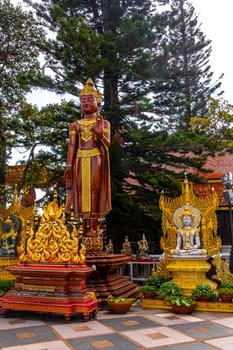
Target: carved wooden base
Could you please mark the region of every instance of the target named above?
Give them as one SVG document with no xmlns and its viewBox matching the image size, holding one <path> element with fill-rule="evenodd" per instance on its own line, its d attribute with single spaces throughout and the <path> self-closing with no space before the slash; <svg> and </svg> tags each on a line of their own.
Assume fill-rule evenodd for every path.
<svg viewBox="0 0 233 350">
<path fill-rule="evenodd" d="M 92 272 L 92 268 L 82 265 L 46 265 L 38 264 L 23 265 L 19 264 L 8 268 L 16 277 L 16 282 L 14 287 L 5 295 L 1 298 L 0 303 L 4 315 L 9 310 L 23 310 L 40 312 L 63 313 L 67 322 L 73 313 L 80 313 L 85 320 L 94 317 L 99 303 L 88 292 L 86 286 L 86 277 Z"/>
<path fill-rule="evenodd" d="M 210 270 L 211 266 L 207 261 L 207 258 L 170 258 L 170 262 L 167 266 L 167 270 L 171 272 L 173 277 L 172 281 L 178 284 L 178 285 L 182 290 L 184 295 L 188 296 L 192 294 L 192 290 L 196 287 L 197 284 L 209 284 L 214 288 L 218 285 L 213 281 L 209 280 L 206 276 L 206 273 Z"/>
<path fill-rule="evenodd" d="M 105 300 L 110 295 L 122 297 L 132 297 L 136 298 L 140 295 L 139 286 L 129 280 L 129 278 L 120 275 L 117 271 L 120 267 L 124 266 L 128 261 L 132 258 L 123 254 L 113 254 L 103 253 L 95 256 L 87 255 L 86 258 L 86 262 L 88 266 L 95 266 L 96 270 L 92 274 L 88 276 L 87 281 L 88 290 L 96 293 L 98 299 Z"/>
</svg>

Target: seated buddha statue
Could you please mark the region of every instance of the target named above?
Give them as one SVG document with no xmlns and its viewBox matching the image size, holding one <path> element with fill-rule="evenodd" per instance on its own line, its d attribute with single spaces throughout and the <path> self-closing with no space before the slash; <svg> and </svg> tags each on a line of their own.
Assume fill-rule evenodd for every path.
<svg viewBox="0 0 233 350">
<path fill-rule="evenodd" d="M 113 244 L 111 239 L 109 239 L 109 243 L 106 245 L 105 249 L 107 253 L 112 254 L 113 254 Z"/>
<path fill-rule="evenodd" d="M 123 246 L 121 250 L 121 253 L 127 255 L 132 255 L 131 242 L 129 240 L 127 235 L 126 234 L 125 239 L 123 243 Z"/>
<path fill-rule="evenodd" d="M 200 257 L 200 256 L 204 257 L 207 255 L 207 251 L 201 248 L 200 229 L 200 213 L 198 209 L 191 206 L 184 206 L 177 209 L 174 214 L 174 222 L 177 228 L 176 247 L 169 252 L 172 257 Z"/>
</svg>

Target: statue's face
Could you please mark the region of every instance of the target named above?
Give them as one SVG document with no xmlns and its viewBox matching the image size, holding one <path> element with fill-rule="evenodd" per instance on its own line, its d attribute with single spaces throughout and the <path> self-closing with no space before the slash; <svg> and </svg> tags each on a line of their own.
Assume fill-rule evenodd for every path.
<svg viewBox="0 0 233 350">
<path fill-rule="evenodd" d="M 80 97 L 81 105 L 81 109 L 83 113 L 88 114 L 96 113 L 98 109 L 98 106 L 96 98 L 94 95 L 84 95 Z"/>
<path fill-rule="evenodd" d="M 191 216 L 183 216 L 182 220 L 183 222 L 184 227 L 191 226 L 192 224 L 192 220 Z"/>
</svg>

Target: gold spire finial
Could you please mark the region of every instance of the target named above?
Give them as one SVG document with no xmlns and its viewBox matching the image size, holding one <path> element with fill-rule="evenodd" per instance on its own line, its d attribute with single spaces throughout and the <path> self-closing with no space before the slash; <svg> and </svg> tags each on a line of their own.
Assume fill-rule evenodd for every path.
<svg viewBox="0 0 233 350">
<path fill-rule="evenodd" d="M 102 95 L 94 88 L 94 83 L 92 79 L 90 78 L 89 77 L 85 85 L 83 90 L 80 91 L 80 96 L 87 95 L 94 95 L 96 98 L 98 103 L 100 102 L 101 98 Z"/>
</svg>

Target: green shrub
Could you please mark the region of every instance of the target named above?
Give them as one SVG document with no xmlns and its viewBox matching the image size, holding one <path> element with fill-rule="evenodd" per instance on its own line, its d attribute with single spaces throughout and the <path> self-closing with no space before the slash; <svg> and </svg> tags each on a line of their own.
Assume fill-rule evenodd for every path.
<svg viewBox="0 0 233 350">
<path fill-rule="evenodd" d="M 218 297 L 218 293 L 214 290 L 212 286 L 208 284 L 198 284 L 194 290 L 192 291 L 192 295 L 195 297 L 199 297 L 203 296 L 215 299 L 219 298 Z"/>
<path fill-rule="evenodd" d="M 168 281 L 169 281 L 169 279 L 162 275 L 158 275 L 156 276 L 151 276 L 144 280 L 143 285 L 148 285 L 156 287 L 157 291 L 161 286 L 162 284 Z"/>
<path fill-rule="evenodd" d="M 221 295 L 233 295 L 233 287 L 222 287 L 221 284 L 217 290 L 218 294 Z"/>
<path fill-rule="evenodd" d="M 0 296 L 1 296 L 5 293 L 11 288 L 14 286 L 15 281 L 13 280 L 0 280 Z"/>
<path fill-rule="evenodd" d="M 194 303 L 194 301 L 192 297 L 190 297 L 178 295 L 179 296 L 172 297 L 170 300 L 171 303 L 177 306 L 179 306 L 183 305 L 189 307 Z"/>
<path fill-rule="evenodd" d="M 157 290 L 158 289 L 154 286 L 150 285 L 144 285 L 140 287 L 140 291 L 143 293 L 149 293 L 156 294 Z"/>
<path fill-rule="evenodd" d="M 225 283 L 220 283 L 219 288 L 218 286 L 218 290 L 220 288 L 229 288 L 233 289 L 233 282 L 223 282 Z"/>
<path fill-rule="evenodd" d="M 159 290 L 159 295 L 165 300 L 171 300 L 172 297 L 176 296 L 180 296 L 182 295 L 182 291 L 180 287 L 174 282 L 170 281 L 169 281 L 162 284 Z"/>
<path fill-rule="evenodd" d="M 107 299 L 108 302 L 115 303 L 120 303 L 124 302 L 122 303 L 129 302 L 133 302 L 136 300 L 133 298 L 119 297 L 115 297 L 111 295 L 109 295 Z"/>
</svg>

